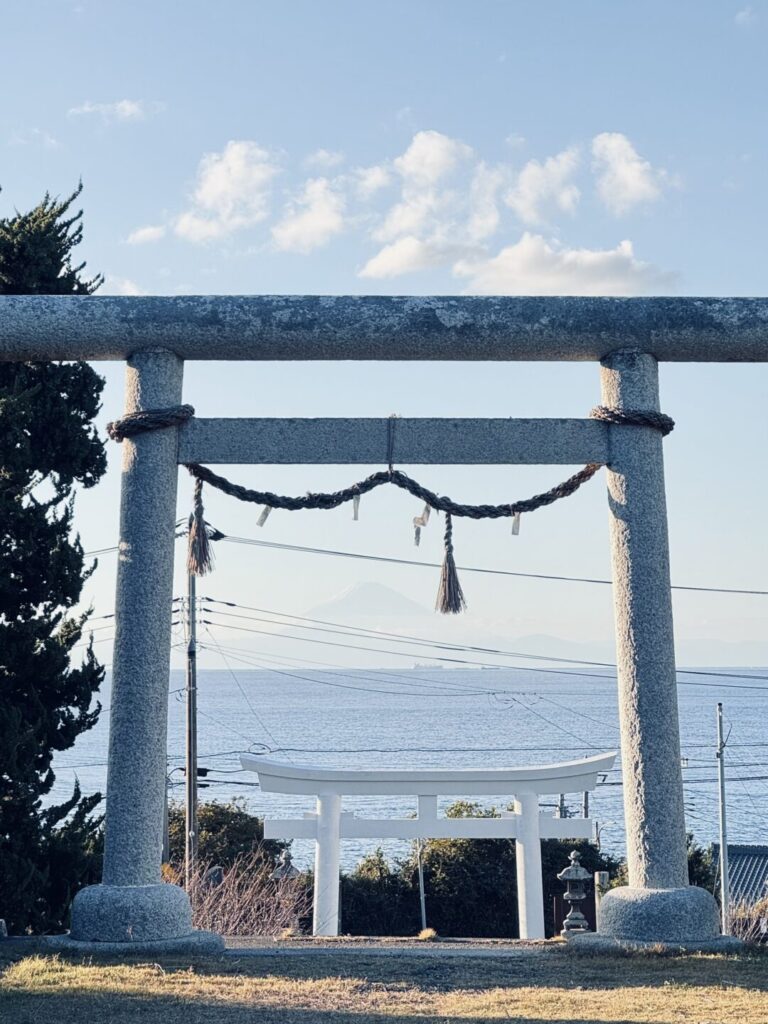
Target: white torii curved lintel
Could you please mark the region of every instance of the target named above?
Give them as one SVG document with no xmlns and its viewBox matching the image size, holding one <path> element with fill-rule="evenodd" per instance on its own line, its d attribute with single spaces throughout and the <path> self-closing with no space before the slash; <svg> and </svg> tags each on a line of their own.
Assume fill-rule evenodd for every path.
<svg viewBox="0 0 768 1024">
<path fill-rule="evenodd" d="M 341 795 L 429 795 L 444 796 L 550 794 L 581 792 L 595 789 L 598 775 L 612 769 L 617 751 L 554 764 L 510 768 L 452 769 L 419 768 L 413 769 L 342 769 L 313 765 L 293 765 L 266 759 L 258 755 L 246 754 L 241 756 L 242 768 L 257 772 L 262 791 L 269 792 L 312 795 L 334 794 Z"/>
</svg>

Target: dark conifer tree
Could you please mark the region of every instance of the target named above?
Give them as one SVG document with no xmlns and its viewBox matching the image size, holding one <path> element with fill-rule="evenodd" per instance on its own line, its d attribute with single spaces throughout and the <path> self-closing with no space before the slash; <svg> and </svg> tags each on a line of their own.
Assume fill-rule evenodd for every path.
<svg viewBox="0 0 768 1024">
<path fill-rule="evenodd" d="M 101 706 L 93 700 L 105 674 L 85 636 L 88 614 L 71 614 L 95 565 L 87 566 L 80 541 L 73 529 L 74 487 L 93 487 L 106 470 L 105 451 L 93 425 L 104 382 L 86 362 L 71 363 L 0 363 L 0 914 L 13 932 L 62 929 L 73 892 L 92 878 L 99 820 L 92 814 L 101 796 L 82 797 L 78 784 L 67 801 L 55 806 L 45 801 L 55 781 L 51 763 L 56 752 L 70 749 L 79 735 L 95 725 Z M 85 264 L 72 265 L 72 251 L 82 239 L 82 212 L 69 213 L 81 186 L 63 201 L 46 196 L 32 211 L 0 219 L 0 294 L 91 294 L 103 282 L 101 275 L 87 281 L 80 276 Z"/>
</svg>

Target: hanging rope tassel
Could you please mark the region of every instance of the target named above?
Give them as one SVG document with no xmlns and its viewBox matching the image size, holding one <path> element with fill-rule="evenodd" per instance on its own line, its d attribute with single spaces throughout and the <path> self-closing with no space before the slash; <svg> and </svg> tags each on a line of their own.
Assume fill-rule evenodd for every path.
<svg viewBox="0 0 768 1024">
<path fill-rule="evenodd" d="M 197 576 L 204 576 L 212 570 L 214 560 L 207 527 L 205 521 L 202 494 L 203 481 L 196 478 L 194 490 L 193 512 L 190 518 L 188 538 L 188 550 L 187 567 L 189 574 Z"/>
<path fill-rule="evenodd" d="M 445 552 L 435 609 L 444 614 L 460 614 L 466 607 L 466 603 L 458 576 L 454 558 L 452 535 L 452 518 L 450 513 L 446 513 L 446 519 L 444 540 Z"/>
</svg>

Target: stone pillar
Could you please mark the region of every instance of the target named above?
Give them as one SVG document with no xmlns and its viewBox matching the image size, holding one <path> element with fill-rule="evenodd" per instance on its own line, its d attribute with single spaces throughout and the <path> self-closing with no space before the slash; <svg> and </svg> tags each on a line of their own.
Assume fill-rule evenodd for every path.
<svg viewBox="0 0 768 1024">
<path fill-rule="evenodd" d="M 516 827 L 516 867 L 519 931 L 519 939 L 545 939 L 540 828 L 539 823 L 540 814 L 537 794 L 523 794 L 515 799 Z"/>
<path fill-rule="evenodd" d="M 163 842 L 166 775 L 166 744 L 177 482 L 177 427 L 142 433 L 123 442 L 119 556 L 115 611 L 116 634 L 113 658 L 103 884 L 83 889 L 74 900 L 70 938 L 74 945 L 94 944 L 101 948 L 114 944 L 150 949 L 220 946 L 219 938 L 192 930 L 190 903 L 183 888 L 161 882 L 160 872 Z M 141 351 L 128 359 L 126 381 L 126 413 L 171 406 L 181 403 L 183 362 L 169 351 Z"/>
<path fill-rule="evenodd" d="M 314 884 L 313 917 L 313 935 L 334 936 L 339 935 L 339 892 L 340 848 L 341 795 L 334 793 L 318 795 L 317 802 L 317 827 Z"/>
<path fill-rule="evenodd" d="M 709 893 L 688 886 L 688 878 L 679 733 L 666 508 L 661 434 L 652 428 L 611 425 L 608 479 L 618 686 L 629 887 L 609 891 L 601 903 L 601 933 L 618 938 L 655 941 L 708 940 L 719 934 L 715 902 Z M 605 358 L 601 373 L 603 405 L 620 410 L 659 410 L 658 365 L 651 355 L 621 350 Z"/>
</svg>

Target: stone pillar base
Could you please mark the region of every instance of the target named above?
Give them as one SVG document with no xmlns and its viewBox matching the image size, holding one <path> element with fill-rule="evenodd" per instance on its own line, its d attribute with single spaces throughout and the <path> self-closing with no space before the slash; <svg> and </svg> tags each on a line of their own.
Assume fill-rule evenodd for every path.
<svg viewBox="0 0 768 1024">
<path fill-rule="evenodd" d="M 46 937 L 45 944 L 53 952 L 85 956 L 101 955 L 110 956 L 148 956 L 175 955 L 184 956 L 217 954 L 223 952 L 225 947 L 224 940 L 213 932 L 195 930 L 185 937 L 152 941 L 124 942 L 119 943 L 83 941 L 75 940 L 68 934 Z"/>
<path fill-rule="evenodd" d="M 745 942 L 732 936 L 721 935 L 708 941 L 692 942 L 654 942 L 613 938 L 593 933 L 576 933 L 572 932 L 565 936 L 567 949 L 577 954 L 582 953 L 589 956 L 599 953 L 614 955 L 630 952 L 653 954 L 680 954 L 702 952 L 720 954 L 737 953 L 745 949 Z"/>
<path fill-rule="evenodd" d="M 71 930 L 68 936 L 51 936 L 50 943 L 60 949 L 111 952 L 187 952 L 214 952 L 223 948 L 223 940 L 212 933 L 195 931 L 192 927 L 190 902 L 184 890 L 175 885 L 163 884 L 136 886 L 94 885 L 81 890 L 73 901 Z"/>
<path fill-rule="evenodd" d="M 713 896 L 706 890 L 693 886 L 683 888 L 660 889 L 621 887 L 610 890 L 601 899 L 599 913 L 599 933 L 601 937 L 640 943 L 655 943 L 690 946 L 722 939 L 720 928 L 719 909 Z"/>
</svg>

